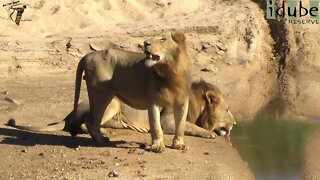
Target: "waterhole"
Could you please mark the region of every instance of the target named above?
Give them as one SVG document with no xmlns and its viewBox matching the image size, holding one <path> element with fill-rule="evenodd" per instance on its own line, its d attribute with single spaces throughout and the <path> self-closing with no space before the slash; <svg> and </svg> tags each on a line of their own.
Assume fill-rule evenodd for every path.
<svg viewBox="0 0 320 180">
<path fill-rule="evenodd" d="M 306 121 L 287 119 L 278 119 L 259 116 L 252 122 L 238 123 L 232 133 L 232 141 L 233 145 L 238 151 L 243 160 L 248 163 L 248 165 L 254 174 L 257 180 L 295 180 L 301 178 L 303 161 L 304 143 L 305 145 L 307 139 L 316 128 L 319 128 L 319 123 L 312 121 Z"/>
</svg>

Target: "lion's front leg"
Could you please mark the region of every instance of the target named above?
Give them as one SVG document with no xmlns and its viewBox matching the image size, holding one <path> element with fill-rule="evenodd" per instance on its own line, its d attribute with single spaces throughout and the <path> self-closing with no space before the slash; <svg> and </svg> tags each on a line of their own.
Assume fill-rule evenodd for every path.
<svg viewBox="0 0 320 180">
<path fill-rule="evenodd" d="M 146 148 L 148 150 L 159 153 L 163 152 L 165 150 L 165 146 L 163 140 L 163 133 L 160 122 L 160 107 L 154 104 L 150 107 L 149 107 L 148 111 L 150 126 L 150 130 L 152 139 L 152 143 L 151 146 Z"/>
<path fill-rule="evenodd" d="M 188 111 L 189 101 L 190 100 L 186 99 L 183 104 L 175 103 L 174 106 L 174 110 L 175 128 L 175 136 L 173 140 L 172 147 L 173 148 L 182 150 L 186 148 L 185 144 L 184 143 L 184 134 L 186 123 L 187 113 Z"/>
<path fill-rule="evenodd" d="M 196 125 L 189 122 L 186 122 L 185 136 L 186 135 L 195 136 L 199 137 L 208 138 L 214 139 L 217 135 L 218 136 L 215 132 L 211 131 L 209 131 Z"/>
</svg>

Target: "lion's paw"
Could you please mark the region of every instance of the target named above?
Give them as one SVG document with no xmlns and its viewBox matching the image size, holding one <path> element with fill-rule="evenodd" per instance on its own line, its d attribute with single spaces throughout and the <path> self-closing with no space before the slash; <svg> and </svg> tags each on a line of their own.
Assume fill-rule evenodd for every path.
<svg viewBox="0 0 320 180">
<path fill-rule="evenodd" d="M 173 142 L 172 147 L 173 149 L 182 150 L 186 150 L 187 148 L 187 147 L 184 143 L 184 142 L 180 140 L 174 139 Z"/>
<path fill-rule="evenodd" d="M 187 146 L 184 144 L 172 144 L 172 148 L 174 149 L 181 150 L 187 150 Z"/>
<path fill-rule="evenodd" d="M 218 135 L 214 132 L 210 134 L 209 137 L 211 139 L 215 139 Z"/>
<path fill-rule="evenodd" d="M 161 153 L 164 152 L 165 148 L 165 146 L 163 140 L 157 140 L 159 141 L 154 141 L 151 146 L 146 147 L 145 150 L 157 153 Z"/>
<path fill-rule="evenodd" d="M 108 137 L 101 137 L 97 138 L 94 138 L 95 142 L 100 146 L 108 146 L 112 145 L 112 143 Z"/>
<path fill-rule="evenodd" d="M 164 152 L 165 148 L 164 146 L 153 145 L 146 147 L 146 149 L 145 150 L 157 153 L 161 153 Z"/>
</svg>

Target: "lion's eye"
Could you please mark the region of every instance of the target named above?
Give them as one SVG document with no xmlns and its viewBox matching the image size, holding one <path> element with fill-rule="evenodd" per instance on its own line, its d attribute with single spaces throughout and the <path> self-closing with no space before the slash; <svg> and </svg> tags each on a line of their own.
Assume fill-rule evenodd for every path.
<svg viewBox="0 0 320 180">
<path fill-rule="evenodd" d="M 163 42 L 167 40 L 165 37 L 163 37 L 159 39 L 161 40 L 159 41 Z"/>
</svg>

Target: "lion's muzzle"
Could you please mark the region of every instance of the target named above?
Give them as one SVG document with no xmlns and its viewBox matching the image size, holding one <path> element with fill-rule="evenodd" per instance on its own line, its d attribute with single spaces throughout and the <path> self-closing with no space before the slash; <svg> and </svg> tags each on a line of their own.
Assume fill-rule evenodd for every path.
<svg viewBox="0 0 320 180">
<path fill-rule="evenodd" d="M 144 49 L 143 47 L 144 52 L 149 60 L 155 61 L 159 61 L 160 60 L 160 56 L 156 54 L 152 53 L 152 52 L 149 47 L 151 46 L 151 43 L 150 42 L 146 40 L 145 42 L 144 40 Z"/>
</svg>

